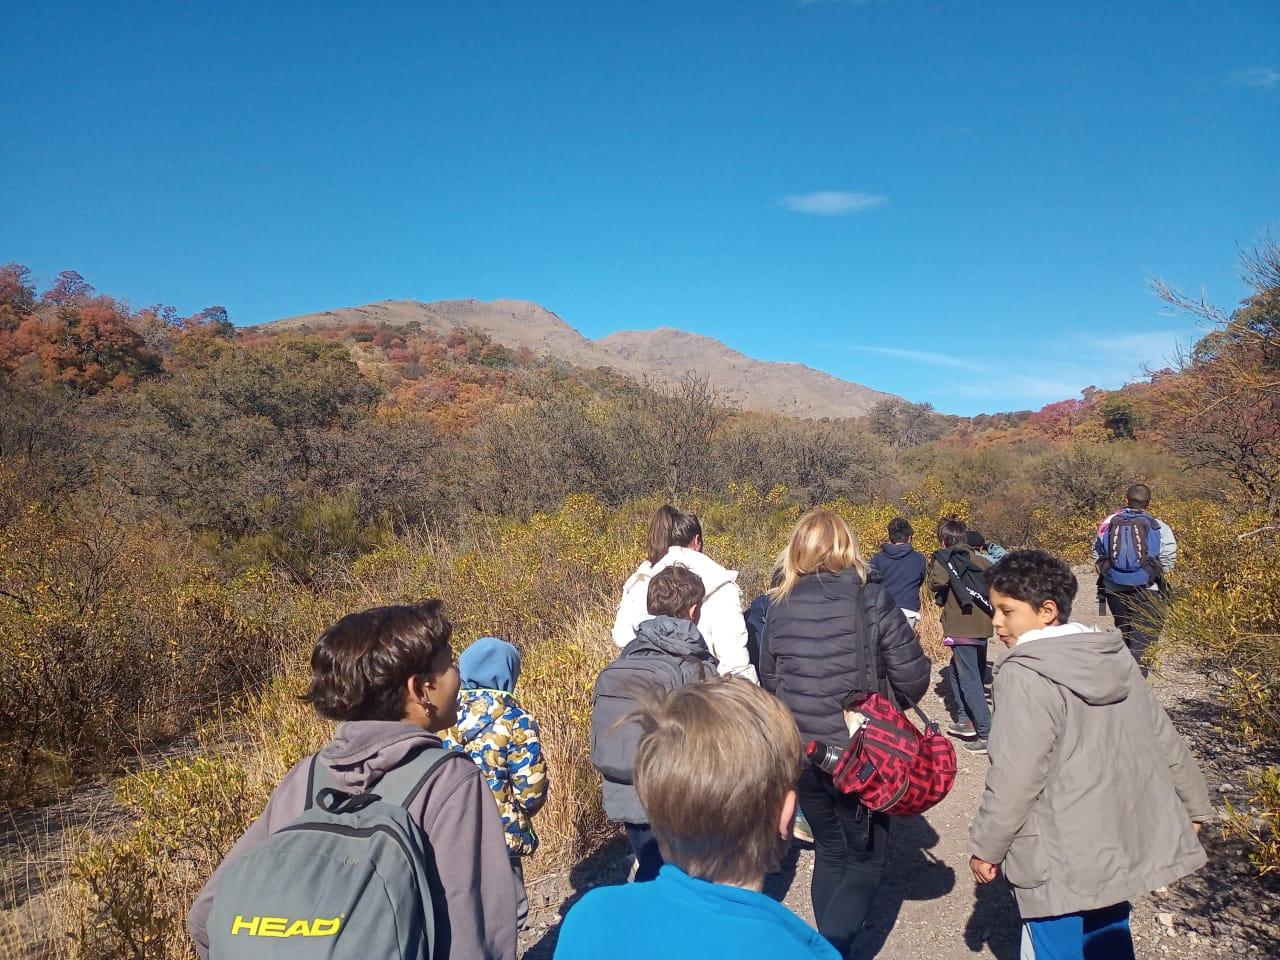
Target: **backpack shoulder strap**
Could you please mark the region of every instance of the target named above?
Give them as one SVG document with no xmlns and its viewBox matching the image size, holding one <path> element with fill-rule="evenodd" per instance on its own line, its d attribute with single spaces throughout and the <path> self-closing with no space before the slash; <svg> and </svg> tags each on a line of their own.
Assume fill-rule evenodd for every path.
<svg viewBox="0 0 1280 960">
<path fill-rule="evenodd" d="M 369 791 L 377 794 L 386 802 L 408 808 L 424 786 L 426 781 L 438 765 L 452 756 L 457 756 L 471 761 L 459 752 L 448 750 L 441 746 L 428 746 L 419 750 L 411 757 L 386 773 L 370 787 Z"/>
<path fill-rule="evenodd" d="M 860 689 L 870 692 L 884 693 L 879 673 L 877 653 L 868 627 L 866 613 L 866 584 L 858 590 L 855 605 L 855 626 L 857 645 L 855 653 L 856 661 L 857 678 Z"/>
<path fill-rule="evenodd" d="M 316 805 L 318 794 L 327 789 L 343 790 L 343 788 L 332 775 L 326 766 L 320 760 L 318 753 L 312 755 L 309 763 L 304 810 L 309 810 Z"/>
</svg>

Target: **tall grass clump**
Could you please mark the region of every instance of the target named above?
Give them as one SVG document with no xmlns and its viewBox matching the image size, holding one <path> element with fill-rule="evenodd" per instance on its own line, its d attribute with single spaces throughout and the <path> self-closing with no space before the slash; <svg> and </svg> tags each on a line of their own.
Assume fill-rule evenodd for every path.
<svg viewBox="0 0 1280 960">
<path fill-rule="evenodd" d="M 1280 744 L 1280 562 L 1280 530 L 1264 512 L 1233 516 L 1220 505 L 1197 500 L 1172 504 L 1161 513 L 1178 531 L 1182 565 L 1177 596 L 1168 612 L 1158 653 L 1175 651 L 1222 680 L 1229 721 L 1224 732 L 1250 748 L 1274 755 Z M 1248 807 L 1227 807 L 1224 830 L 1246 842 L 1252 861 L 1261 874 L 1280 871 L 1280 768 L 1269 766 L 1247 775 Z"/>
<path fill-rule="evenodd" d="M 152 525 L 130 523 L 98 505 L 52 507 L 29 501 L 0 528 L 0 653 L 6 668 L 0 672 L 0 803 L 19 807 L 105 768 L 145 745 L 177 735 L 219 699 L 235 695 L 271 673 L 291 616 L 292 595 L 281 591 L 275 574 L 257 568 L 227 580 L 191 542 Z"/>
</svg>

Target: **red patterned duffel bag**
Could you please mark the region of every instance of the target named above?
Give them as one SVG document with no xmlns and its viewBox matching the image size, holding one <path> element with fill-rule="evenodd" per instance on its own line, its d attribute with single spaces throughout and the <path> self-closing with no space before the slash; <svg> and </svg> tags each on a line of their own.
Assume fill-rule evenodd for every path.
<svg viewBox="0 0 1280 960">
<path fill-rule="evenodd" d="M 847 706 L 854 716 L 850 743 L 831 773 L 839 790 L 856 795 L 869 810 L 904 816 L 920 814 L 942 800 L 953 786 L 957 768 L 954 746 L 918 708 L 914 708 L 924 724 L 923 734 L 888 698 L 872 692 Z"/>
</svg>

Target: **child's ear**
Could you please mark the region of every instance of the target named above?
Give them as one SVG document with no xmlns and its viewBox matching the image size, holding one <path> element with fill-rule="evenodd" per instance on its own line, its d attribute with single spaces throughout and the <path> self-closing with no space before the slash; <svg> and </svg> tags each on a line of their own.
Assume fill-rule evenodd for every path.
<svg viewBox="0 0 1280 960">
<path fill-rule="evenodd" d="M 407 703 L 422 703 L 426 698 L 425 685 L 424 680 L 421 676 L 415 675 L 411 675 L 406 681 Z"/>
<path fill-rule="evenodd" d="M 701 609 L 701 604 L 696 604 L 691 606 L 688 612 L 688 619 L 695 624 L 699 621 Z"/>
<path fill-rule="evenodd" d="M 1059 610 L 1055 601 L 1051 599 L 1046 599 L 1037 611 L 1037 615 L 1043 625 L 1048 626 L 1054 625 L 1059 623 Z"/>
</svg>

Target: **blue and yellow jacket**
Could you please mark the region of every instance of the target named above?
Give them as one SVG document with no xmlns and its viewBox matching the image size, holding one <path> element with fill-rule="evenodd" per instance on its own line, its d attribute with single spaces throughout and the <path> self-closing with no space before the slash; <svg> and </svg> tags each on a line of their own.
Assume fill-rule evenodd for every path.
<svg viewBox="0 0 1280 960">
<path fill-rule="evenodd" d="M 459 694 L 458 724 L 441 735 L 446 747 L 464 751 L 480 768 L 496 800 L 502 818 L 509 856 L 532 855 L 539 843 L 531 821 L 546 800 L 548 783 L 538 724 L 520 705 L 513 691 L 519 672 L 519 656 L 509 644 L 485 637 L 464 651 L 459 663 L 464 685 Z M 471 685 L 484 680 L 493 686 Z"/>
</svg>

